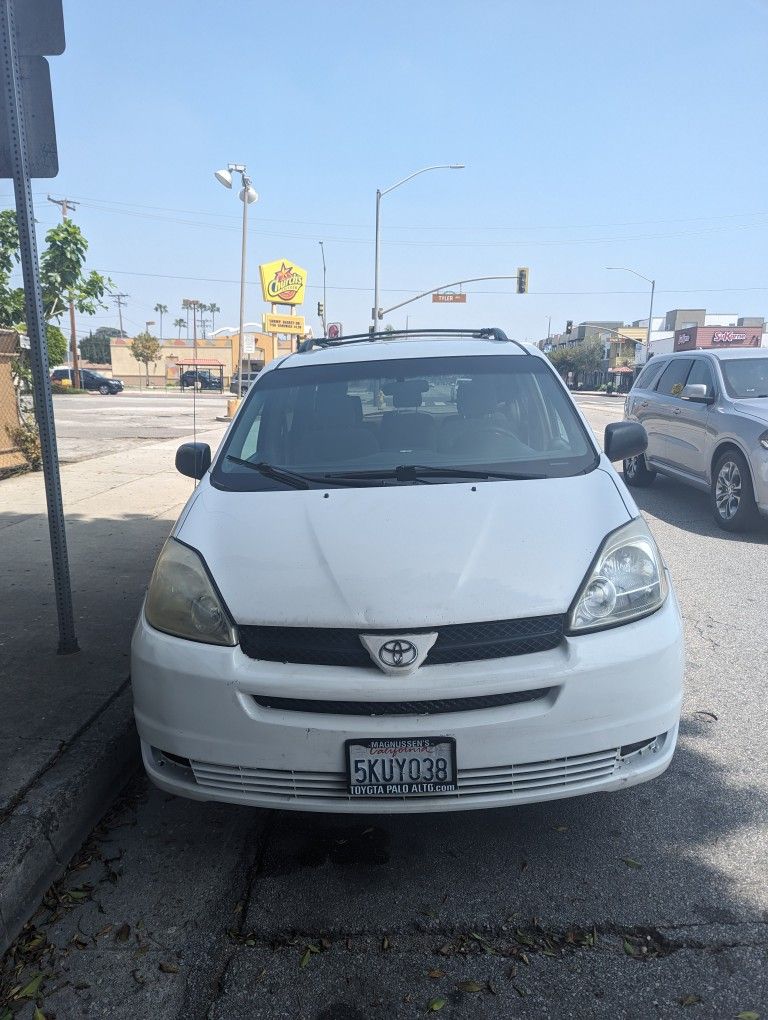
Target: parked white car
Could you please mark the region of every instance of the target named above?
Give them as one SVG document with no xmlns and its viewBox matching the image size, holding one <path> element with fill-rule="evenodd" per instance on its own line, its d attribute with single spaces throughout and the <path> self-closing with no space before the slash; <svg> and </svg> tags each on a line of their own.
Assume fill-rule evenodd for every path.
<svg viewBox="0 0 768 1020">
<path fill-rule="evenodd" d="M 604 455 L 557 373 L 539 351 L 491 330 L 414 333 L 308 342 L 301 351 L 269 364 L 245 399 L 214 460 L 205 444 L 184 444 L 177 453 L 177 468 L 200 481 L 159 557 L 132 641 L 132 674 L 136 716 L 146 770 L 158 787 L 182 796 L 258 806 L 341 812 L 422 812 L 503 806 L 625 788 L 664 772 L 675 750 L 682 693 L 683 647 L 679 609 L 659 550 L 611 462 L 643 453 L 646 437 L 640 424 L 621 422 L 607 426 Z"/>
</svg>

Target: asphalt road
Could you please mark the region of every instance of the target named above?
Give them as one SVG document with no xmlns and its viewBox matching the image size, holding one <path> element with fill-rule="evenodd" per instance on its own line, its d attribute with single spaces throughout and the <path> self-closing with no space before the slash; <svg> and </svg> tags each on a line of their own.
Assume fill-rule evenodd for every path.
<svg viewBox="0 0 768 1020">
<path fill-rule="evenodd" d="M 171 799 L 138 780 L 90 840 L 27 934 L 21 981 L 46 971 L 44 1016 L 70 1017 L 352 1020 L 440 1016 L 467 1018 L 623 1018 L 768 1016 L 768 758 L 766 697 L 765 579 L 768 574 L 768 526 L 755 534 L 733 538 L 714 527 L 704 494 L 661 480 L 637 499 L 672 571 L 685 618 L 688 657 L 687 688 L 679 750 L 668 773 L 652 783 L 621 792 L 514 809 L 441 816 L 346 818 L 243 809 Z M 621 414 L 621 400 L 585 396 L 579 400 L 598 431 Z"/>
<path fill-rule="evenodd" d="M 125 391 L 114 396 L 103 396 L 99 394 L 53 396 L 54 414 L 61 463 L 80 461 L 117 452 L 128 447 L 169 438 L 190 436 L 196 419 L 197 427 L 205 430 L 215 424 L 216 416 L 225 414 L 228 393 L 184 393 L 148 395 L 133 391 Z"/>
</svg>

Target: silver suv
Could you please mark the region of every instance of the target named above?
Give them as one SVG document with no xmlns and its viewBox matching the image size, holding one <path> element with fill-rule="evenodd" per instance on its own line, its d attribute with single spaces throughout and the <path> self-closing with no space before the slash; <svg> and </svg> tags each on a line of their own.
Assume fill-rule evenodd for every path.
<svg viewBox="0 0 768 1020">
<path fill-rule="evenodd" d="M 629 486 L 642 487 L 651 485 L 658 471 L 710 493 L 714 521 L 728 531 L 743 531 L 756 523 L 760 514 L 768 516 L 768 348 L 730 350 L 700 350 L 653 357 L 637 379 L 625 403 L 625 419 L 643 424 L 648 434 L 647 452 L 624 461 L 624 478 Z"/>
</svg>

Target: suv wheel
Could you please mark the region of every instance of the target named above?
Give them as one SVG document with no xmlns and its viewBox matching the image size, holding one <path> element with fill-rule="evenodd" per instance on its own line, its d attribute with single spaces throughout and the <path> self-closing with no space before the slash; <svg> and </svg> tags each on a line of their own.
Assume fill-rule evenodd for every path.
<svg viewBox="0 0 768 1020">
<path fill-rule="evenodd" d="M 106 384 L 100 384 L 98 390 L 100 394 L 104 395 L 108 395 L 110 392 L 110 387 Z"/>
<path fill-rule="evenodd" d="M 650 486 L 653 482 L 656 476 L 656 471 L 649 469 L 644 454 L 641 454 L 637 456 L 623 460 L 623 473 L 624 479 L 628 486 L 641 488 Z"/>
<path fill-rule="evenodd" d="M 742 454 L 734 450 L 728 450 L 717 460 L 713 474 L 711 496 L 713 516 L 717 524 L 725 530 L 735 532 L 744 531 L 756 523 L 758 514 L 753 489 L 749 467 Z"/>
</svg>

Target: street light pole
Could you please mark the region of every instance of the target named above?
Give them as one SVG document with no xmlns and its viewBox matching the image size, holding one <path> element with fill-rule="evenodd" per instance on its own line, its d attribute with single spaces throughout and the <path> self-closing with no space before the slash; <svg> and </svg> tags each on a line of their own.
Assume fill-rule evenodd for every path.
<svg viewBox="0 0 768 1020">
<path fill-rule="evenodd" d="M 238 400 L 242 399 L 242 391 L 244 356 L 245 289 L 246 285 L 247 243 L 247 227 L 249 202 L 248 193 L 251 187 L 251 182 L 243 169 L 242 173 L 243 191 L 244 189 L 243 201 L 242 237 L 241 252 L 241 273 L 239 311 L 238 386 Z"/>
<path fill-rule="evenodd" d="M 324 242 L 320 239 L 319 244 L 321 250 L 323 269 L 323 317 L 322 315 L 323 333 L 324 337 L 327 336 L 327 314 L 326 291 L 326 262 L 324 252 Z"/>
<path fill-rule="evenodd" d="M 426 167 L 417 170 L 384 190 L 377 189 L 376 194 L 375 221 L 375 239 L 374 290 L 374 305 L 372 311 L 372 333 L 376 332 L 377 328 L 379 305 L 379 277 L 380 255 L 380 205 L 382 197 L 419 175 L 433 170 L 446 169 L 464 169 L 464 164 L 445 164 Z"/>
<path fill-rule="evenodd" d="M 655 286 L 655 280 L 651 279 L 635 270 L 627 267 L 605 267 L 609 270 L 623 271 L 632 273 L 645 281 L 651 285 L 650 298 L 650 304 L 647 333 L 646 346 L 647 344 L 646 355 L 650 354 L 650 347 Z"/>
<path fill-rule="evenodd" d="M 238 402 L 242 397 L 242 381 L 243 371 L 245 304 L 247 240 L 248 206 L 258 200 L 258 195 L 252 186 L 252 180 L 248 175 L 246 165 L 230 163 L 226 169 L 216 171 L 214 175 L 219 182 L 230 190 L 232 186 L 232 174 L 237 172 L 241 175 L 242 187 L 239 196 L 243 204 L 241 255 L 240 302 L 239 315 L 238 380 L 237 394 Z"/>
</svg>

